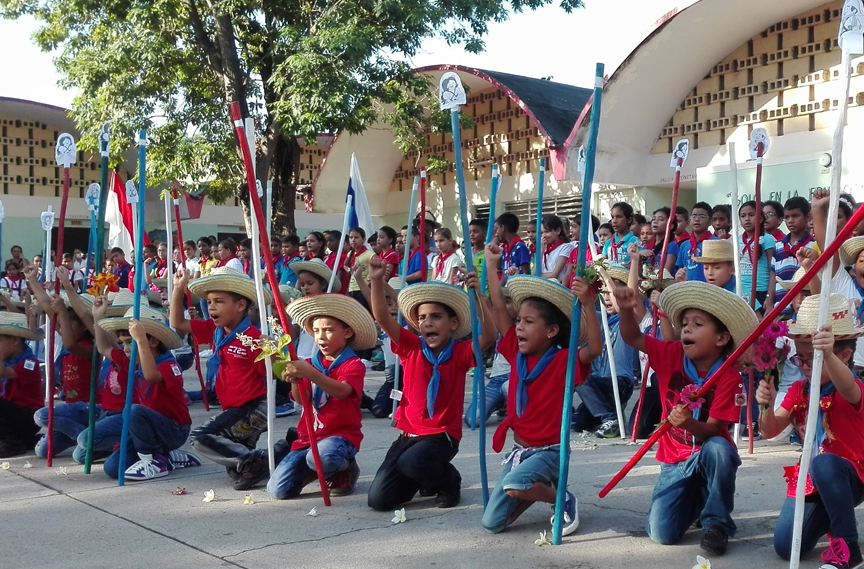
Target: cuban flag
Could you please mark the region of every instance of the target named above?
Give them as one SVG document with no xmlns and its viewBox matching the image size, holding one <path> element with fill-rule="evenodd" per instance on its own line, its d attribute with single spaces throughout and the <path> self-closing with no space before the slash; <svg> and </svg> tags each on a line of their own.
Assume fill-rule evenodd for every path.
<svg viewBox="0 0 864 569">
<path fill-rule="evenodd" d="M 346 212 L 348 222 L 347 226 L 349 230 L 353 227 L 359 227 L 363 228 L 368 238 L 377 231 L 375 223 L 372 216 L 366 192 L 362 180 L 356 155 L 352 153 L 349 179 L 346 200 L 346 206 L 348 202 L 348 197 L 351 197 L 351 206 Z"/>
</svg>

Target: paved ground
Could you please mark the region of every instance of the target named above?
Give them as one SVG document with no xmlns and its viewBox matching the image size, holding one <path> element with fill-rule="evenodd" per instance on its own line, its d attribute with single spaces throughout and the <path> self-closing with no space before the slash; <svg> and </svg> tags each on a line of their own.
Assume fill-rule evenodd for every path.
<svg viewBox="0 0 864 569">
<path fill-rule="evenodd" d="M 209 462 L 202 467 L 176 471 L 164 479 L 119 487 L 104 475 L 98 463 L 90 476 L 65 453 L 50 468 L 32 455 L 8 460 L 11 468 L 0 471 L 0 568 L 191 568 L 232 567 L 255 568 L 297 567 L 366 569 L 427 567 L 562 568 L 618 569 L 622 567 L 691 569 L 696 560 L 701 533 L 694 529 L 676 546 L 656 546 L 645 536 L 644 527 L 652 488 L 660 468 L 654 459 L 646 459 L 604 500 L 596 494 L 636 450 L 634 446 L 601 440 L 597 449 L 578 435 L 573 435 L 570 488 L 579 497 L 582 526 L 560 546 L 534 546 L 541 531 L 550 529 L 548 506 L 536 505 L 504 533 L 490 536 L 481 529 L 482 501 L 479 482 L 478 433 L 467 430 L 455 462 L 463 477 L 463 504 L 450 510 L 437 510 L 429 497 L 406 505 L 407 523 L 391 524 L 392 513 L 377 513 L 366 507 L 366 491 L 395 434 L 387 419 L 374 419 L 364 411 L 364 442 L 358 458 L 362 473 L 355 495 L 334 499 L 332 508 L 324 507 L 317 486 L 309 486 L 297 500 L 274 501 L 260 488 L 247 493 L 233 490 L 223 468 Z M 786 567 L 771 548 L 774 523 L 786 491 L 781 468 L 797 461 L 798 452 L 788 445 L 762 442 L 754 455 L 745 455 L 738 474 L 735 518 L 740 529 L 726 557 L 711 559 L 713 568 Z M 500 458 L 488 450 L 490 486 L 497 480 Z M 278 434 L 297 423 L 297 415 L 276 420 Z M 200 402 L 191 407 L 194 425 L 207 417 Z M 382 382 L 380 373 L 367 377 L 367 391 L 374 392 Z M 818 567 L 819 548 L 803 560 L 802 567 Z M 201 498 L 206 490 L 215 489 L 216 501 L 205 504 Z M 488 441 L 498 421 L 493 417 L 486 431 Z M 188 495 L 171 495 L 178 486 L 187 488 Z M 187 373 L 189 389 L 198 381 Z M 248 493 L 256 503 L 243 505 Z M 318 517 L 305 515 L 315 506 Z"/>
</svg>

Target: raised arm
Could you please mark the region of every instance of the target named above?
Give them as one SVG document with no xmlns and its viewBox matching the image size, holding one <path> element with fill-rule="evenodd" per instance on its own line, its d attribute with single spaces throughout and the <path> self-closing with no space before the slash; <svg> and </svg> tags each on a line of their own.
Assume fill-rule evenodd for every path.
<svg viewBox="0 0 864 569">
<path fill-rule="evenodd" d="M 98 351 L 102 356 L 110 359 L 111 350 L 121 348 L 116 337 L 106 331 L 101 326 L 95 325 L 95 337 L 96 347 Z M 108 304 L 107 298 L 103 295 L 95 299 L 92 311 L 93 320 L 98 323 L 98 321 L 105 317 Z"/>
<path fill-rule="evenodd" d="M 387 336 L 394 342 L 398 344 L 402 328 L 398 323 L 390 314 L 387 304 L 384 289 L 385 278 L 388 265 L 383 259 L 372 257 L 369 262 L 369 274 L 371 285 L 371 305 L 374 318 Z"/>
<path fill-rule="evenodd" d="M 74 355 L 86 359 L 92 358 L 93 350 L 79 343 L 72 332 L 71 319 L 63 301 L 61 297 L 55 295 L 52 300 L 52 309 L 57 316 L 58 328 L 60 333 L 64 348 Z"/>
<path fill-rule="evenodd" d="M 817 189 L 813 194 L 811 203 L 812 207 L 811 211 L 813 221 L 814 235 L 820 251 L 825 251 L 825 242 L 827 223 L 827 212 L 830 200 L 830 191 L 823 189 Z M 841 267 L 839 257 L 839 253 L 836 253 L 833 260 L 832 269 L 832 276 L 836 274 L 838 270 L 846 270 Z M 835 223 L 838 221 L 834 220 L 831 222 Z"/>
<path fill-rule="evenodd" d="M 148 383 L 162 383 L 164 379 L 158 368 L 149 343 L 149 339 L 145 330 L 138 320 L 130 318 L 129 329 L 130 336 L 135 340 L 138 345 L 138 358 L 144 378 Z"/>
<path fill-rule="evenodd" d="M 82 300 L 70 278 L 70 274 L 67 268 L 61 265 L 56 269 L 57 275 L 69 301 L 70 306 L 87 329 L 93 334 L 94 332 L 93 326 L 94 326 L 92 314 L 90 307 Z"/>
<path fill-rule="evenodd" d="M 481 288 L 479 278 L 476 272 L 468 272 L 465 278 L 465 284 L 468 289 L 468 294 L 477 294 L 477 300 L 476 304 L 481 324 L 481 334 L 479 340 L 481 351 L 486 351 L 494 344 L 498 336 L 498 331 L 484 297 L 480 292 Z"/>
<path fill-rule="evenodd" d="M 645 335 L 640 331 L 635 310 L 639 299 L 636 293 L 628 288 L 622 287 L 616 287 L 613 292 L 619 307 L 619 329 L 623 340 L 629 345 L 644 353 L 645 350 Z"/>
<path fill-rule="evenodd" d="M 588 364 L 602 353 L 603 343 L 596 311 L 594 308 L 594 297 L 590 286 L 582 277 L 575 277 L 573 283 L 572 290 L 582 305 L 582 310 L 585 314 L 585 319 L 587 339 L 587 345 L 579 350 L 579 358 L 581 363 Z"/>
<path fill-rule="evenodd" d="M 52 301 L 42 285 L 38 280 L 38 271 L 35 266 L 31 265 L 24 268 L 24 274 L 31 289 L 40 307 L 46 314 L 49 318 L 54 317 L 50 306 Z"/>
<path fill-rule="evenodd" d="M 189 274 L 184 269 L 180 269 L 174 275 L 173 287 L 171 305 L 172 310 L 169 310 L 169 321 L 172 328 L 182 337 L 191 333 L 191 326 L 190 321 L 186 319 L 182 308 L 187 284 L 189 281 Z"/>
<path fill-rule="evenodd" d="M 504 296 L 502 287 L 496 271 L 493 268 L 498 266 L 502 255 L 502 250 L 500 246 L 490 242 L 486 247 L 484 252 L 487 268 L 487 281 L 489 296 L 492 302 L 494 310 L 494 317 L 497 328 L 500 334 L 504 335 L 513 325 L 506 307 L 506 300 Z"/>
</svg>

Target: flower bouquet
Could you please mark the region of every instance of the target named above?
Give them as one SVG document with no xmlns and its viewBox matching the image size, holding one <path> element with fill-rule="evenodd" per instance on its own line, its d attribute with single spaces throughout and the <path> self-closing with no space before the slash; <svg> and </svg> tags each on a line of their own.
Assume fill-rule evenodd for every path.
<svg viewBox="0 0 864 569">
<path fill-rule="evenodd" d="M 288 346 L 292 341 L 292 337 L 284 332 L 281 326 L 275 318 L 271 317 L 268 320 L 273 337 L 266 336 L 262 336 L 256 339 L 244 334 L 238 334 L 237 339 L 245 346 L 250 347 L 260 352 L 254 361 L 257 362 L 266 358 L 275 357 L 273 364 L 273 372 L 276 378 L 280 378 L 287 362 L 291 362 L 291 358 Z"/>
<path fill-rule="evenodd" d="M 111 273 L 103 271 L 95 275 L 87 277 L 88 281 L 88 287 L 85 291 L 95 297 L 106 295 L 109 292 L 118 292 L 120 288 L 116 285 L 119 281 L 119 277 Z"/>
</svg>

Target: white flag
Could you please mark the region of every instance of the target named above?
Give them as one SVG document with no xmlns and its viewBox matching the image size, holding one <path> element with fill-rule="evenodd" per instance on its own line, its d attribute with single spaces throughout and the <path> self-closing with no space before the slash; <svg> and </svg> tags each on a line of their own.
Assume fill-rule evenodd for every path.
<svg viewBox="0 0 864 569">
<path fill-rule="evenodd" d="M 352 204 L 352 210 L 346 213 L 349 217 L 349 228 L 357 226 L 363 228 L 368 238 L 377 232 L 376 225 L 372 216 L 368 200 L 362 180 L 356 155 L 352 153 L 349 183 L 346 198 L 347 204 L 347 195 L 353 196 Z"/>
</svg>

